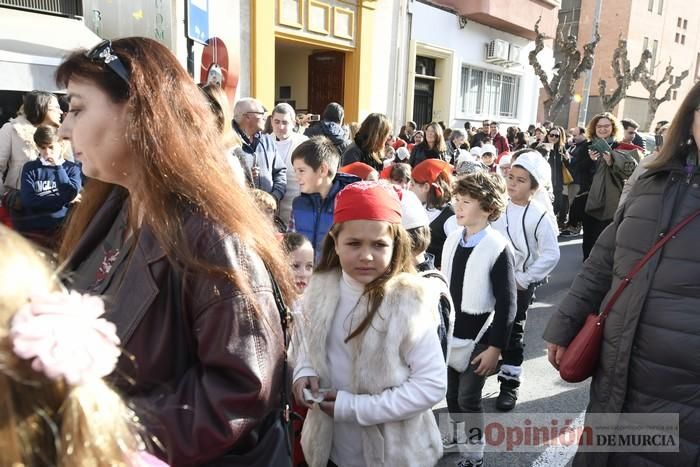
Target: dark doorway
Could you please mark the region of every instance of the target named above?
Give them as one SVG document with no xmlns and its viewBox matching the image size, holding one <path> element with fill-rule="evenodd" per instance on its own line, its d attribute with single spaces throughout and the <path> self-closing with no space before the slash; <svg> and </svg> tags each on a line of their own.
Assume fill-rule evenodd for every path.
<svg viewBox="0 0 700 467">
<path fill-rule="evenodd" d="M 432 121 L 433 109 L 434 85 L 434 80 L 422 78 L 415 78 L 413 114 L 413 121 L 415 121 L 419 129 Z"/>
<path fill-rule="evenodd" d="M 344 64 L 345 54 L 341 52 L 331 51 L 325 51 L 323 52 L 314 53 L 309 56 L 308 73 L 308 109 L 310 113 L 322 114 L 325 108 L 329 103 L 334 102 L 344 105 Z"/>
</svg>

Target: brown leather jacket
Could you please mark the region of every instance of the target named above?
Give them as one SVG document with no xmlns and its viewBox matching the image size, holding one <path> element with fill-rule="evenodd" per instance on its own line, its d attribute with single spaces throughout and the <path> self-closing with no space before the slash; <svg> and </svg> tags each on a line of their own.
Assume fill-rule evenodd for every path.
<svg viewBox="0 0 700 467">
<path fill-rule="evenodd" d="M 188 273 L 184 292 L 178 300 L 178 275 L 172 275 L 168 259 L 149 228 L 143 227 L 131 254 L 122 284 L 115 296 L 106 298 L 108 318 L 116 324 L 125 353 L 114 374 L 114 383 L 137 408 L 149 435 L 155 435 L 165 447 L 165 457 L 172 466 L 231 465 L 221 458 L 226 454 L 245 454 L 253 449 L 279 405 L 284 350 L 283 335 L 267 271 L 262 261 L 235 236 L 229 235 L 196 214 L 184 215 L 185 237 L 199 258 L 246 273 L 253 293 L 246 295 L 222 278 L 202 273 Z M 68 271 L 74 270 L 102 241 L 119 212 L 125 197 L 123 190 L 116 188 L 91 222 L 68 263 Z M 183 306 L 179 313 L 175 304 L 179 301 Z M 135 362 L 129 361 L 128 355 L 133 355 Z M 259 313 L 252 304 L 258 303 Z"/>
</svg>

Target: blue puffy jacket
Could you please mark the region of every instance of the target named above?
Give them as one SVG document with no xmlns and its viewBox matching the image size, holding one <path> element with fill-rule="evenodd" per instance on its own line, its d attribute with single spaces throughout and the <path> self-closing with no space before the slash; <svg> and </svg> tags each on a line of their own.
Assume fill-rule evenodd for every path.
<svg viewBox="0 0 700 467">
<path fill-rule="evenodd" d="M 292 218 L 294 222 L 294 230 L 303 235 L 312 243 L 315 253 L 316 262 L 320 257 L 322 244 L 333 223 L 333 218 L 336 195 L 346 186 L 361 179 L 351 174 L 337 173 L 333 180 L 333 184 L 326 198 L 322 199 L 320 193 L 302 193 L 292 201 Z"/>
</svg>

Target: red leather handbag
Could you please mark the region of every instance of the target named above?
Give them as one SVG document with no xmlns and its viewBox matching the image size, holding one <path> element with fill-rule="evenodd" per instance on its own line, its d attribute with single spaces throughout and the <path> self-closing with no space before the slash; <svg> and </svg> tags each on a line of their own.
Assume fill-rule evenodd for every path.
<svg viewBox="0 0 700 467">
<path fill-rule="evenodd" d="M 700 210 L 697 210 L 674 227 L 666 234 L 662 233 L 661 237 L 632 269 L 620 284 L 600 315 L 593 313 L 586 318 L 583 326 L 569 345 L 560 362 L 559 371 L 561 378 L 568 382 L 574 383 L 583 381 L 593 375 L 598 364 L 605 320 L 622 293 L 634 277 L 651 258 L 654 254 L 676 235 L 684 227 L 700 214 Z"/>
</svg>

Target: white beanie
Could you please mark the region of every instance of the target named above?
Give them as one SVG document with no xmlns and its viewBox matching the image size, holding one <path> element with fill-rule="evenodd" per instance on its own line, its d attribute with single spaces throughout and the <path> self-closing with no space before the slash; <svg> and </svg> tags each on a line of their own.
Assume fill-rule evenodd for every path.
<svg viewBox="0 0 700 467">
<path fill-rule="evenodd" d="M 512 158 L 511 154 L 507 153 L 505 153 L 500 159 L 498 163 L 499 167 L 503 165 L 511 164 Z"/>
<path fill-rule="evenodd" d="M 428 226 L 430 222 L 425 209 L 415 193 L 409 190 L 403 190 L 403 195 L 401 200 L 402 222 L 404 229 L 408 230 L 423 226 Z"/>
<path fill-rule="evenodd" d="M 494 156 L 498 156 L 498 152 L 496 148 L 493 144 L 484 144 L 481 149 L 482 149 L 482 155 L 485 153 L 490 153 L 494 155 Z"/>
<path fill-rule="evenodd" d="M 540 188 L 547 190 L 551 185 L 551 169 L 549 164 L 539 152 L 533 150 L 520 154 L 518 158 L 512 163 L 512 167 L 519 166 L 528 171 L 536 180 Z"/>
<path fill-rule="evenodd" d="M 396 156 L 399 160 L 404 161 L 405 161 L 410 157 L 410 153 L 407 148 L 403 147 L 399 147 L 396 151 Z"/>
<path fill-rule="evenodd" d="M 470 154 L 475 157 L 478 158 L 480 158 L 482 154 L 483 151 L 481 147 L 477 146 L 475 146 L 470 149 Z"/>
<path fill-rule="evenodd" d="M 457 165 L 463 162 L 471 162 L 475 161 L 475 156 L 463 149 L 459 149 L 459 155 L 457 158 L 455 165 Z"/>
</svg>

